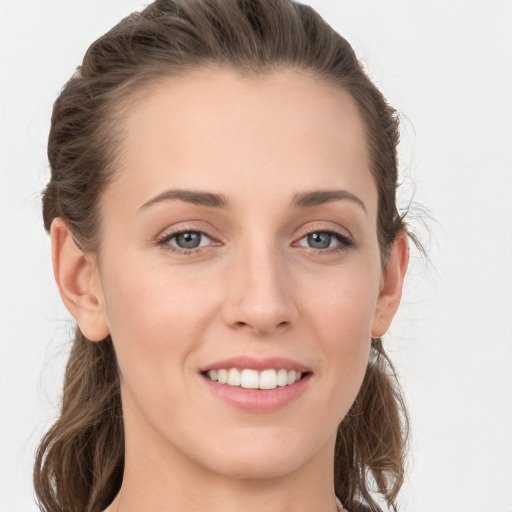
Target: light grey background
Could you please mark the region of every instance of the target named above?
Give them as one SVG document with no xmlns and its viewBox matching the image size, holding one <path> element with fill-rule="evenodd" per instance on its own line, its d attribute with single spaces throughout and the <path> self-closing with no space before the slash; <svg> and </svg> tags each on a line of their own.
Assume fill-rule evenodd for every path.
<svg viewBox="0 0 512 512">
<path fill-rule="evenodd" d="M 402 497 L 402 510 L 410 512 L 512 512 L 512 329 L 512 100 L 512 0 L 399 0 L 310 0 L 320 13 L 352 43 L 373 78 L 402 116 L 401 170 L 403 174 L 402 201 L 405 205 L 415 190 L 414 200 L 427 207 L 436 221 L 428 221 L 432 237 L 422 231 L 433 265 L 429 267 L 415 254 L 401 312 L 385 341 L 399 370 L 410 408 L 413 430 L 409 475 Z M 0 512 L 34 512 L 30 470 L 36 443 L 57 414 L 62 376 L 72 325 L 60 301 L 51 272 L 49 241 L 43 230 L 40 209 L 40 192 L 49 177 L 45 148 L 52 103 L 65 81 L 70 77 L 89 44 L 129 12 L 145 5 L 140 0 L 0 0 L 0 377 Z M 421 225 L 411 217 L 411 223 L 421 229 Z"/>
</svg>

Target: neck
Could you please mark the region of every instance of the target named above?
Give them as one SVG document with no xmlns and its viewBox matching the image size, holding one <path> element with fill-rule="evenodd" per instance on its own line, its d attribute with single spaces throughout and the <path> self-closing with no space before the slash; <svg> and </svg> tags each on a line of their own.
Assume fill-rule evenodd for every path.
<svg viewBox="0 0 512 512">
<path fill-rule="evenodd" d="M 202 512 L 206 510 L 213 512 L 262 512 L 287 512 L 291 510 L 295 512 L 309 512 L 313 510 L 332 512 L 337 511 L 333 489 L 320 492 L 320 487 L 316 486 L 312 489 L 311 482 L 305 483 L 299 488 L 295 482 L 291 487 L 284 479 L 269 481 L 232 481 L 214 486 L 208 485 L 204 486 L 198 482 L 194 491 L 176 485 L 168 486 L 163 493 L 162 488 L 157 482 L 152 482 L 153 485 L 135 486 L 127 479 L 118 496 L 107 512 L 147 512 L 155 510 L 162 512 L 173 512 L 180 510 L 191 512 Z"/>
</svg>

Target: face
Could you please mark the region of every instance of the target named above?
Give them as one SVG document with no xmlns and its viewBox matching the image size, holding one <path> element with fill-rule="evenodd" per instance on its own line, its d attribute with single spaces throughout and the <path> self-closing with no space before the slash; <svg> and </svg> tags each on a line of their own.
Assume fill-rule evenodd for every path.
<svg viewBox="0 0 512 512">
<path fill-rule="evenodd" d="M 192 470 L 226 475 L 267 477 L 287 474 L 321 459 L 331 461 L 337 426 L 354 402 L 366 369 L 371 338 L 382 319 L 377 318 L 385 283 L 377 237 L 377 191 L 370 171 L 363 127 L 354 102 L 347 94 L 297 71 L 285 70 L 258 77 L 241 77 L 228 69 L 203 70 L 156 84 L 133 106 L 123 127 L 125 142 L 118 173 L 101 199 L 101 255 L 96 272 L 101 318 L 112 337 L 121 374 L 127 457 L 157 461 L 164 454 Z"/>
</svg>

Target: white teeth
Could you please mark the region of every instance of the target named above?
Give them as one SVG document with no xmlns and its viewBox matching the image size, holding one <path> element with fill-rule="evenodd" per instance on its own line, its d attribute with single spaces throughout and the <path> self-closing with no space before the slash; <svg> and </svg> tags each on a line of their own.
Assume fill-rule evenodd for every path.
<svg viewBox="0 0 512 512">
<path fill-rule="evenodd" d="M 257 389 L 259 386 L 259 375 L 257 370 L 249 369 L 244 369 L 241 373 L 241 387 L 248 389 Z"/>
<path fill-rule="evenodd" d="M 227 370 L 223 369 L 219 369 L 218 372 L 218 381 L 219 383 L 226 384 L 227 382 L 227 377 L 228 373 Z"/>
<path fill-rule="evenodd" d="M 280 387 L 293 384 L 301 379 L 303 373 L 292 370 L 288 371 L 285 369 L 267 369 L 260 372 L 253 369 L 244 369 L 240 370 L 236 368 L 212 370 L 207 372 L 207 376 L 213 381 L 217 381 L 222 384 L 238 387 L 240 386 L 247 389 L 274 389 L 279 386 Z"/>
<path fill-rule="evenodd" d="M 240 372 L 237 368 L 232 368 L 228 370 L 227 384 L 231 386 L 240 386 L 241 382 Z"/>
<path fill-rule="evenodd" d="M 288 372 L 284 369 L 280 369 L 277 374 L 277 386 L 284 386 L 288 384 L 287 379 Z"/>
<path fill-rule="evenodd" d="M 273 389 L 277 387 L 277 374 L 275 370 L 269 369 L 270 370 L 265 370 L 261 372 L 260 377 L 260 389 Z"/>
</svg>

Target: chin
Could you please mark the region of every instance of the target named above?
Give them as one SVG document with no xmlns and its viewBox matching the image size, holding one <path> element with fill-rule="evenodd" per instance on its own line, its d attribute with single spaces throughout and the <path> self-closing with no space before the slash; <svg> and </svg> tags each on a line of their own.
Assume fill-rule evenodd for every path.
<svg viewBox="0 0 512 512">
<path fill-rule="evenodd" d="M 282 477 L 297 471 L 305 464 L 320 453 L 324 453 L 321 446 L 312 445 L 310 436 L 308 441 L 300 436 L 294 435 L 288 429 L 285 435 L 275 432 L 274 436 L 269 432 L 262 433 L 250 436 L 237 442 L 230 438 L 227 448 L 221 450 L 216 449 L 204 466 L 212 472 L 236 479 L 272 479 Z M 325 453 L 334 451 L 334 441 L 325 443 L 328 447 Z M 216 448 L 220 446 L 216 442 Z"/>
<path fill-rule="evenodd" d="M 209 469 L 213 472 L 217 473 L 229 478 L 244 480 L 263 480 L 279 478 L 292 473 L 298 469 L 306 461 L 301 461 L 298 457 L 286 455 L 283 457 L 260 456 L 256 457 L 236 457 L 231 460 L 215 461 L 215 465 Z"/>
</svg>

